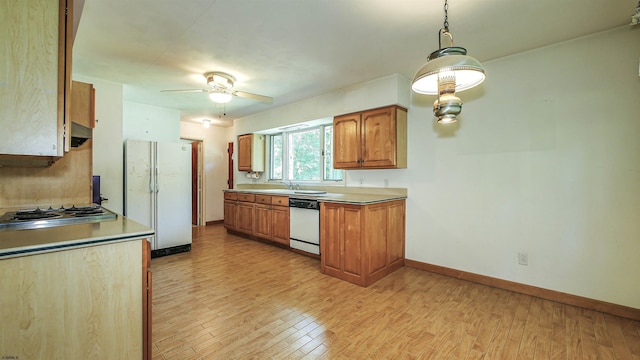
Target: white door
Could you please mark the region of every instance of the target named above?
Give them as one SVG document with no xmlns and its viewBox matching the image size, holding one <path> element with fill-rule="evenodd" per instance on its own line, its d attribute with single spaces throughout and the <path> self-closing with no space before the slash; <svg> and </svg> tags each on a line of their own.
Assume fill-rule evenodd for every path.
<svg viewBox="0 0 640 360">
<path fill-rule="evenodd" d="M 191 221 L 191 145 L 176 143 L 157 143 L 157 225 L 156 229 L 159 249 L 182 245 L 191 243 L 192 226 Z"/>
</svg>

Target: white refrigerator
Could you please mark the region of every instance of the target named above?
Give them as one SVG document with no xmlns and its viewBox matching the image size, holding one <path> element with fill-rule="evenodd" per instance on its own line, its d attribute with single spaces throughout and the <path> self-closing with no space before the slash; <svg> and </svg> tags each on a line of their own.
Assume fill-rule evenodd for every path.
<svg viewBox="0 0 640 360">
<path fill-rule="evenodd" d="M 136 140 L 126 140 L 124 152 L 125 162 L 125 174 L 124 215 L 155 230 L 155 235 L 151 240 L 152 256 L 156 257 L 190 250 L 192 241 L 191 206 L 191 144 L 155 142 Z"/>
</svg>

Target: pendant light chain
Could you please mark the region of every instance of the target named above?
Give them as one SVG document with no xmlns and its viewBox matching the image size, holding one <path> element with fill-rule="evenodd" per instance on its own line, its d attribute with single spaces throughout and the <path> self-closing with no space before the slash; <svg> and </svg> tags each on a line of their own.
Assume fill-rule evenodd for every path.
<svg viewBox="0 0 640 360">
<path fill-rule="evenodd" d="M 442 36 L 446 36 L 449 37 L 450 41 L 450 46 L 453 46 L 453 38 L 449 31 L 448 12 L 448 0 L 445 0 L 444 9 L 445 15 L 444 19 L 443 28 L 439 30 L 438 40 L 439 48 L 440 49 L 442 49 Z"/>
<path fill-rule="evenodd" d="M 447 31 L 445 32 L 449 32 L 448 14 L 448 0 L 445 0 L 444 9 L 445 14 L 443 27 Z"/>
</svg>

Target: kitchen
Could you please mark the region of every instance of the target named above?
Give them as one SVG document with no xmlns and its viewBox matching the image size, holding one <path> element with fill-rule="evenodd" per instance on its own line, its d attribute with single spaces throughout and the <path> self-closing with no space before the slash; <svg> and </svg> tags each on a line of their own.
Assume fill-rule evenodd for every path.
<svg viewBox="0 0 640 360">
<path fill-rule="evenodd" d="M 639 289 L 629 274 L 638 273 L 638 263 L 632 256 L 639 251 L 637 222 L 639 189 L 637 175 L 637 124 L 634 114 L 638 114 L 638 29 L 622 25 L 616 28 L 520 54 L 483 61 L 488 77 L 482 87 L 461 94 L 465 102 L 462 121 L 452 129 L 433 125 L 431 109 L 432 98 L 412 95 L 406 90 L 395 96 L 390 89 L 408 89 L 408 78 L 395 75 L 379 77 L 302 101 L 235 120 L 234 127 L 203 130 L 201 124 L 179 121 L 179 111 L 123 100 L 125 90 L 122 83 L 74 73 L 74 79 L 94 84 L 97 94 L 96 107 L 98 126 L 94 131 L 94 173 L 101 174 L 110 209 L 122 210 L 122 200 L 114 194 L 122 193 L 121 147 L 109 145 L 132 131 L 163 138 L 196 137 L 205 138 L 208 164 L 219 172 L 226 168 L 226 144 L 238 135 L 347 112 L 353 108 L 367 109 L 381 104 L 373 98 L 393 99 L 408 106 L 408 168 L 399 170 L 347 171 L 345 180 L 349 186 L 383 187 L 386 178 L 390 187 L 408 188 L 406 258 L 413 261 L 538 287 L 638 309 Z M 207 179 L 207 221 L 222 220 L 222 193 L 226 180 L 211 174 Z M 517 252 L 528 252 L 529 266 L 518 265 Z M 419 47 L 427 53 L 436 39 L 429 36 Z M 238 172 L 235 177 L 239 183 L 254 183 Z M 577 66 L 572 61 L 576 58 L 592 59 Z M 149 118 L 157 119 L 153 126 L 144 123 Z M 335 98 L 343 99 L 343 107 L 336 103 Z"/>
</svg>

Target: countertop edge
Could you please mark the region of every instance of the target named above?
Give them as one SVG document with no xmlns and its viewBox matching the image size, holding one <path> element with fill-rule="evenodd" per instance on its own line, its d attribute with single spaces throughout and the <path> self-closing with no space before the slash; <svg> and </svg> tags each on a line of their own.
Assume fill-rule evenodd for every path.
<svg viewBox="0 0 640 360">
<path fill-rule="evenodd" d="M 133 241 L 151 237 L 155 235 L 155 230 L 119 214 L 116 219 L 98 222 L 82 223 L 42 228 L 7 230 L 0 231 L 0 260 L 11 258 L 35 255 L 51 252 L 61 251 L 120 242 Z"/>
<path fill-rule="evenodd" d="M 226 189 L 222 192 L 246 193 L 255 194 L 261 194 L 275 196 L 286 196 L 290 198 L 296 198 L 317 200 L 319 202 L 344 203 L 344 204 L 365 205 L 391 201 L 408 199 L 406 195 L 388 194 L 369 194 L 333 193 L 327 192 L 328 195 L 299 194 L 293 193 L 289 193 L 285 190 L 282 192 L 274 192 L 273 189 Z"/>
<path fill-rule="evenodd" d="M 128 234 L 121 236 L 107 236 L 100 238 L 95 238 L 67 241 L 59 242 L 43 245 L 37 245 L 18 248 L 13 248 L 10 250 L 0 251 L 0 260 L 18 257 L 34 255 L 59 251 L 88 247 L 92 246 L 138 240 L 152 236 L 156 233 L 152 232 L 143 232 Z"/>
</svg>

